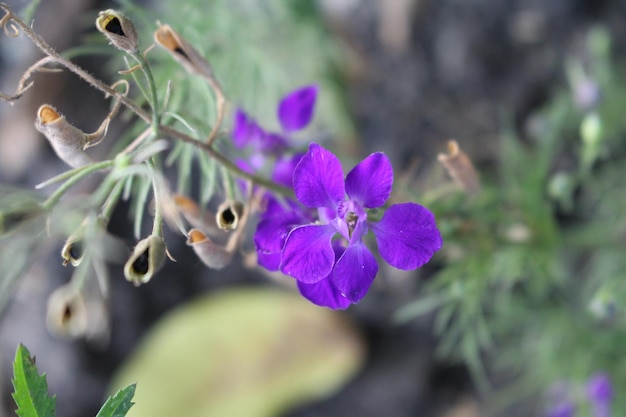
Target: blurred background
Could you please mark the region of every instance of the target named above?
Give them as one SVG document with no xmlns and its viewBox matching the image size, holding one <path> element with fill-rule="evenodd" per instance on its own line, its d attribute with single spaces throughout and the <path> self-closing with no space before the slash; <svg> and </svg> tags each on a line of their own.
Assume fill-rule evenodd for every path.
<svg viewBox="0 0 626 417">
<path fill-rule="evenodd" d="M 90 336 L 74 340 L 51 335 L 45 324 L 48 296 L 71 278 L 71 271 L 58 257 L 64 238 L 40 242 L 20 258 L 0 258 L 1 298 L 8 300 L 0 321 L 0 415 L 13 415 L 11 364 L 18 342 L 28 346 L 57 400 L 57 413 L 68 417 L 94 415 L 112 388 L 138 380 L 137 415 L 156 415 L 161 399 L 182 415 L 311 416 L 543 416 L 564 397 L 579 406 L 580 415 L 592 415 L 582 387 L 595 372 L 609 372 L 617 393 L 626 383 L 626 368 L 621 351 L 625 337 L 626 266 L 622 254 L 626 243 L 625 136 L 624 54 L 626 50 L 626 3 L 621 0 L 345 0 L 303 1 L 292 4 L 268 0 L 204 1 L 102 2 L 82 0 L 42 0 L 35 11 L 33 28 L 58 51 L 68 50 L 73 60 L 100 78 L 113 83 L 124 62 L 98 35 L 93 24 L 99 10 L 121 7 L 138 25 L 143 48 L 149 46 L 156 21 L 170 24 L 208 57 L 233 106 L 243 106 L 265 126 L 276 128 L 275 108 L 281 96 L 301 85 L 319 83 L 321 91 L 314 127 L 297 139 L 301 145 L 314 140 L 333 148 L 348 168 L 372 151 L 385 151 L 395 165 L 395 200 L 420 202 L 435 211 L 444 239 L 444 249 L 425 268 L 407 273 L 383 267 L 368 297 L 345 312 L 330 312 L 302 302 L 286 281 L 247 266 L 243 255 L 224 271 L 211 271 L 196 259 L 182 236 L 168 230 L 165 237 L 174 259 L 149 284 L 136 288 L 122 278 L 121 265 L 110 265 L 110 292 L 107 302 L 95 295 L 89 318 Z M 0 102 L 0 182 L 5 206 L 17 188 L 31 190 L 37 184 L 67 169 L 33 125 L 37 107 L 50 102 L 82 130 L 94 131 L 108 110 L 109 102 L 68 71 L 35 75 L 35 87 L 13 104 Z M 42 55 L 26 37 L 0 36 L 0 92 L 12 94 L 23 71 Z M 475 166 L 483 184 L 477 195 L 467 192 L 437 160 L 454 138 Z M 198 111 L 186 96 L 194 84 L 160 52 L 150 52 L 160 86 L 171 79 L 178 113 Z M 108 230 L 132 247 L 134 241 L 128 203 L 117 207 Z M 173 164 L 171 182 L 197 197 L 202 169 L 194 165 L 189 177 L 177 177 Z M 128 118 L 120 117 L 111 127 L 110 141 L 133 128 Z M 88 193 L 102 179 L 96 176 L 81 183 L 72 194 Z M 16 237 L 3 237 L 1 249 L 7 254 Z M 565 381 L 566 393 L 552 398 L 553 387 Z M 615 399 L 616 416 L 626 411 L 624 399 Z M 8 1 L 13 10 L 23 10 L 26 1 Z M 154 403 L 156 410 L 139 411 L 142 401 Z M 108 142 L 92 155 L 101 156 L 113 147 Z"/>
</svg>

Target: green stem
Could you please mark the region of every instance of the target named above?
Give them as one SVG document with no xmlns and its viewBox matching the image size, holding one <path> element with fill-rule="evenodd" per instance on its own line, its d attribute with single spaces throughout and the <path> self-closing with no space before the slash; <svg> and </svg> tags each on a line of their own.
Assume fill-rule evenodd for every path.
<svg viewBox="0 0 626 417">
<path fill-rule="evenodd" d="M 88 165 L 84 167 L 79 168 L 72 177 L 71 177 L 58 188 L 42 205 L 45 210 L 48 210 L 52 208 L 68 190 L 78 183 L 83 178 L 97 171 L 109 168 L 114 165 L 114 161 L 108 160 Z"/>
<path fill-rule="evenodd" d="M 156 173 L 153 172 L 152 177 L 152 181 L 153 191 L 155 202 L 155 215 L 154 217 L 152 234 L 163 238 L 163 217 L 161 207 L 161 199 L 159 187 L 157 183 L 157 178 Z M 148 164 L 154 171 L 154 157 Z"/>
<path fill-rule="evenodd" d="M 148 62 L 145 58 L 142 53 L 136 53 L 138 54 L 133 54 L 133 58 L 137 61 L 143 71 L 144 75 L 148 82 L 150 92 L 151 100 L 151 123 L 153 131 L 154 138 L 158 138 L 159 129 L 160 123 L 160 119 L 158 101 L 158 97 L 156 85 L 150 66 Z"/>
</svg>

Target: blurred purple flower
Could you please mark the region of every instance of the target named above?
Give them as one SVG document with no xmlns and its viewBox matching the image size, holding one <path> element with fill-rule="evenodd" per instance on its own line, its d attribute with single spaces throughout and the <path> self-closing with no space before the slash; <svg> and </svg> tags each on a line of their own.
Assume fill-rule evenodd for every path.
<svg viewBox="0 0 626 417">
<path fill-rule="evenodd" d="M 241 149 L 248 146 L 264 154 L 281 155 L 288 147 L 288 140 L 285 135 L 304 129 L 312 120 L 317 99 L 318 87 L 314 85 L 310 85 L 294 90 L 281 99 L 277 111 L 282 133 L 266 132 L 257 122 L 241 109 L 236 109 L 233 133 L 233 141 L 236 148 Z"/>
<path fill-rule="evenodd" d="M 317 210 L 318 221 L 314 222 L 297 211 L 282 212 L 272 220 L 260 223 L 254 238 L 258 249 L 274 256 L 272 266 L 276 264 L 277 247 L 280 247 L 280 271 L 297 279 L 300 292 L 313 303 L 335 309 L 348 307 L 352 303 L 356 303 L 366 294 L 378 271 L 378 263 L 362 239 L 371 227 L 376 239 L 381 257 L 394 267 L 407 270 L 418 268 L 430 260 L 433 254 L 441 248 L 442 240 L 431 211 L 415 203 L 396 204 L 388 208 L 379 222 L 372 222 L 367 220 L 367 209 L 382 207 L 390 195 L 393 181 L 393 170 L 387 157 L 381 153 L 371 154 L 351 170 L 344 179 L 341 163 L 335 155 L 317 144 L 311 144 L 307 153 L 300 159 L 293 173 L 293 186 L 297 198 L 304 206 Z"/>
<path fill-rule="evenodd" d="M 613 396 L 613 388 L 609 376 L 604 373 L 599 373 L 592 376 L 587 383 L 586 390 L 588 398 L 592 405 L 594 413 L 594 417 L 611 417 L 611 404 Z"/>
</svg>

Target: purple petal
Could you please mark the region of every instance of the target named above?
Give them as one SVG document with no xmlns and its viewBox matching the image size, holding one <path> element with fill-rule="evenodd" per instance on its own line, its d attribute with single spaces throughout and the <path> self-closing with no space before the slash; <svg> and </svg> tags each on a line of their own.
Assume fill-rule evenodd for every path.
<svg viewBox="0 0 626 417">
<path fill-rule="evenodd" d="M 367 208 L 373 208 L 382 206 L 390 196 L 393 182 L 393 168 L 387 156 L 382 153 L 373 153 L 357 165 L 347 174 L 345 184 L 347 194 L 352 199 L 360 203 Z"/>
<path fill-rule="evenodd" d="M 294 187 L 293 186 L 293 175 L 295 168 L 300 160 L 304 154 L 300 153 L 295 154 L 295 155 L 287 157 L 282 157 L 277 159 L 275 165 L 274 170 L 272 174 L 272 181 L 290 188 Z"/>
<path fill-rule="evenodd" d="M 598 373 L 590 378 L 587 384 L 587 394 L 590 400 L 594 402 L 610 402 L 613 396 L 613 392 L 612 385 L 610 379 L 608 375 L 604 373 Z"/>
<path fill-rule="evenodd" d="M 280 269 L 283 273 L 291 276 L 304 283 L 314 283 L 328 276 L 332 270 L 335 259 L 334 251 L 331 244 L 331 239 L 336 232 L 333 226 L 327 225 L 305 225 L 293 229 L 288 235 L 283 248 Z"/>
<path fill-rule="evenodd" d="M 289 132 L 300 130 L 307 126 L 310 122 L 312 118 L 317 97 L 318 87 L 314 85 L 310 85 L 299 89 L 292 92 L 283 98 L 280 103 L 278 109 L 278 117 L 281 125 L 284 131 Z"/>
<path fill-rule="evenodd" d="M 268 210 L 274 215 L 266 215 L 267 217 L 258 224 L 254 237 L 257 254 L 257 260 L 258 264 L 271 271 L 275 271 L 279 269 L 281 254 L 284 244 L 288 235 L 291 230 L 305 222 L 305 220 L 300 213 L 293 211 L 286 211 L 277 203 L 268 203 Z"/>
<path fill-rule="evenodd" d="M 302 157 L 294 170 L 293 179 L 293 185 L 296 196 L 301 203 L 309 207 L 326 207 L 331 208 L 335 207 L 338 202 L 344 199 L 345 195 L 343 173 L 340 161 L 334 154 L 317 144 L 313 143 L 309 147 L 308 152 Z"/>
<path fill-rule="evenodd" d="M 378 266 L 375 258 L 366 246 L 361 241 L 354 244 L 349 245 L 337 262 L 333 271 L 332 279 L 334 280 L 336 286 L 347 299 L 354 303 L 356 303 L 365 296 L 371 285 L 378 271 Z"/>
<path fill-rule="evenodd" d="M 575 412 L 575 407 L 573 403 L 566 401 L 568 402 L 563 402 L 555 405 L 550 408 L 547 412 L 546 417 L 573 417 Z"/>
<path fill-rule="evenodd" d="M 417 269 L 430 260 L 434 253 L 442 247 L 442 238 L 436 226 L 434 215 L 426 208 L 415 203 L 405 203 L 391 206 L 387 209 L 380 222 L 369 224 L 375 235 L 381 257 L 392 266 L 405 270 Z"/>
<path fill-rule="evenodd" d="M 345 297 L 341 293 L 335 286 L 331 278 L 328 277 L 313 284 L 305 284 L 298 281 L 298 288 L 303 296 L 314 304 L 333 309 L 344 309 L 350 306 L 351 302 Z"/>
<path fill-rule="evenodd" d="M 264 135 L 263 129 L 241 109 L 236 109 L 233 133 L 233 143 L 237 149 L 242 149 L 247 145 L 254 142 L 258 142 Z"/>
<path fill-rule="evenodd" d="M 280 154 L 288 148 L 288 142 L 286 138 L 279 134 L 275 133 L 265 133 L 259 143 L 259 149 L 261 152 L 275 154 Z"/>
</svg>

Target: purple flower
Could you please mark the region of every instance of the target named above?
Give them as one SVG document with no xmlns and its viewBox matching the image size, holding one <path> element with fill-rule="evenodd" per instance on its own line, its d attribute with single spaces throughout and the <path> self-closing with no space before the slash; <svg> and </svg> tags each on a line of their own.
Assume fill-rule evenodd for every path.
<svg viewBox="0 0 626 417">
<path fill-rule="evenodd" d="M 589 379 L 586 389 L 588 398 L 592 405 L 594 413 L 594 417 L 611 417 L 611 404 L 613 396 L 612 384 L 608 375 L 603 373 L 598 373 Z"/>
<path fill-rule="evenodd" d="M 557 404 L 550 408 L 550 409 L 546 415 L 546 417 L 573 417 L 575 414 L 575 407 L 573 403 L 568 401 L 564 401 Z"/>
<path fill-rule="evenodd" d="M 305 221 L 294 227 L 293 221 L 283 216 L 283 223 L 273 225 L 275 229 L 265 224 L 262 230 L 257 230 L 255 237 L 258 247 L 269 247 L 269 241 L 273 241 L 276 248 L 282 244 L 279 269 L 284 273 L 296 278 L 301 294 L 314 303 L 332 308 L 344 308 L 359 301 L 367 292 L 378 271 L 378 262 L 362 240 L 371 228 L 376 239 L 381 257 L 392 266 L 407 270 L 418 268 L 428 261 L 436 251 L 441 248 L 442 240 L 432 213 L 418 204 L 408 203 L 393 205 L 387 209 L 379 222 L 368 221 L 368 210 L 382 207 L 390 195 L 393 181 L 393 170 L 387 157 L 381 153 L 371 154 L 351 170 L 344 179 L 341 163 L 334 154 L 317 144 L 311 144 L 308 151 L 300 160 L 293 172 L 293 184 L 296 197 L 304 206 L 317 210 L 318 222 Z M 280 234 L 281 240 L 273 238 L 272 233 Z M 290 229 L 286 237 L 283 232 Z"/>
<path fill-rule="evenodd" d="M 304 129 L 312 119 L 317 98 L 318 86 L 312 85 L 299 88 L 282 98 L 277 109 L 278 117 L 282 131 L 281 133 L 267 132 L 253 119 L 241 109 L 236 109 L 233 133 L 233 141 L 236 148 L 241 149 L 248 146 L 264 154 L 270 154 L 281 155 L 288 147 L 288 140 L 285 135 Z"/>
</svg>

